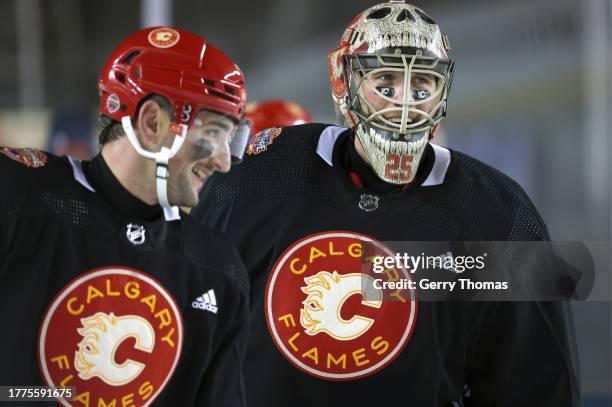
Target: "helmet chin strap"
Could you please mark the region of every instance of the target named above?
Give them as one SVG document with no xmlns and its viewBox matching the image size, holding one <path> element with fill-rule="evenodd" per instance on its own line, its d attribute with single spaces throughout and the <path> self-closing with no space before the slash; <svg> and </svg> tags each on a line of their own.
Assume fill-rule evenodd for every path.
<svg viewBox="0 0 612 407">
<path fill-rule="evenodd" d="M 156 164 L 156 187 L 158 202 L 164 208 L 171 208 L 172 205 L 169 203 L 167 193 L 167 181 L 169 177 L 168 166 L 169 159 L 176 154 L 183 144 L 186 138 L 188 127 L 183 124 L 178 124 L 180 131 L 175 132 L 175 138 L 170 149 L 163 147 L 157 152 L 153 152 L 146 150 L 140 145 L 132 125 L 130 116 L 124 116 L 121 120 L 122 126 L 128 139 L 138 154 L 146 158 L 154 160 Z"/>
</svg>

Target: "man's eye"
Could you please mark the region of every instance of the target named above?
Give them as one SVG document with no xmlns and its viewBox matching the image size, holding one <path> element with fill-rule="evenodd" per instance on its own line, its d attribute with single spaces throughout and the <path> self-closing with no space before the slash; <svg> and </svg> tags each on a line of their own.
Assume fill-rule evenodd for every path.
<svg viewBox="0 0 612 407">
<path fill-rule="evenodd" d="M 210 128 L 210 127 L 204 129 L 204 134 L 209 137 L 215 137 L 219 136 L 221 132 L 220 129 L 216 128 Z"/>
<path fill-rule="evenodd" d="M 418 101 L 426 99 L 430 97 L 431 95 L 431 93 L 427 90 L 416 90 L 414 91 L 413 92 L 413 98 Z"/>
<path fill-rule="evenodd" d="M 379 86 L 375 88 L 384 96 L 389 97 L 393 97 L 395 92 L 394 93 L 394 88 L 391 87 Z"/>
</svg>

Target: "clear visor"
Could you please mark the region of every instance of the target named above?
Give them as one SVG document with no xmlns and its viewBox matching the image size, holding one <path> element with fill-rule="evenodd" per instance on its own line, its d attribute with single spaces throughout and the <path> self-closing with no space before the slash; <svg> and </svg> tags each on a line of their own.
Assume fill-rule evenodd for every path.
<svg viewBox="0 0 612 407">
<path fill-rule="evenodd" d="M 193 155 L 192 159 L 196 160 L 205 159 L 215 155 L 222 159 L 230 158 L 232 165 L 242 161 L 250 132 L 250 121 L 244 120 L 235 125 L 227 120 L 218 120 L 219 115 L 214 115 L 218 118 L 206 119 L 195 118 L 188 132 L 187 141 L 192 147 Z"/>
<path fill-rule="evenodd" d="M 437 124 L 443 115 L 448 88 L 448 66 L 436 59 L 419 56 L 398 54 L 400 55 L 384 55 L 356 56 L 349 59 L 351 92 L 351 108 L 364 123 L 393 133 L 406 134 L 420 132 Z"/>
</svg>

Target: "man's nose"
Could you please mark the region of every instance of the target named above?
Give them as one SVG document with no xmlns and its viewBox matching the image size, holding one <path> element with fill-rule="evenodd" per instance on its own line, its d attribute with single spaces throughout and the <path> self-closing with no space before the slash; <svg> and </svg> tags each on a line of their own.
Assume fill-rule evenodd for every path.
<svg viewBox="0 0 612 407">
<path fill-rule="evenodd" d="M 409 84 L 407 90 L 406 88 L 407 96 L 406 101 L 404 101 L 404 87 L 403 83 L 402 83 L 395 86 L 394 91 L 394 96 L 393 98 L 395 102 L 395 104 L 401 107 L 402 104 L 406 102 L 413 103 L 415 102 L 414 96 Z"/>
<path fill-rule="evenodd" d="M 231 166 L 231 159 L 230 154 L 228 149 L 224 148 L 220 149 L 217 149 L 210 158 L 210 162 L 213 169 L 215 171 L 226 173 L 230 170 Z"/>
</svg>

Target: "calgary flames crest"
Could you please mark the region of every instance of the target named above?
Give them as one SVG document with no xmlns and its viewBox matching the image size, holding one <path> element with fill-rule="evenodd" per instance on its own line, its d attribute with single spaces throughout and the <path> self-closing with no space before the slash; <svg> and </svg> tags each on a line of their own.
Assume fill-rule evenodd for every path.
<svg viewBox="0 0 612 407">
<path fill-rule="evenodd" d="M 48 386 L 59 387 L 72 387 L 76 388 L 73 400 L 59 400 L 64 405 L 83 405 L 87 406 L 116 405 L 146 406 L 152 402 L 171 378 L 181 353 L 183 337 L 183 325 L 178 306 L 172 297 L 159 282 L 139 271 L 121 268 L 107 268 L 92 271 L 79 276 L 60 291 L 49 307 L 41 323 L 39 338 L 39 360 L 43 377 Z"/>
<path fill-rule="evenodd" d="M 398 290 L 391 293 L 376 289 L 371 273 L 371 259 L 379 255 L 393 255 L 388 249 L 373 238 L 352 232 L 326 232 L 306 237 L 295 243 L 284 252 L 276 263 L 270 275 L 266 289 L 265 310 L 268 327 L 275 344 L 284 357 L 297 368 L 316 377 L 329 380 L 353 380 L 378 372 L 391 362 L 403 349 L 409 340 L 416 318 L 417 305 L 415 292 L 407 290 Z M 409 278 L 408 272 L 389 269 L 382 276 L 389 281 L 397 281 L 400 277 Z"/>
</svg>

